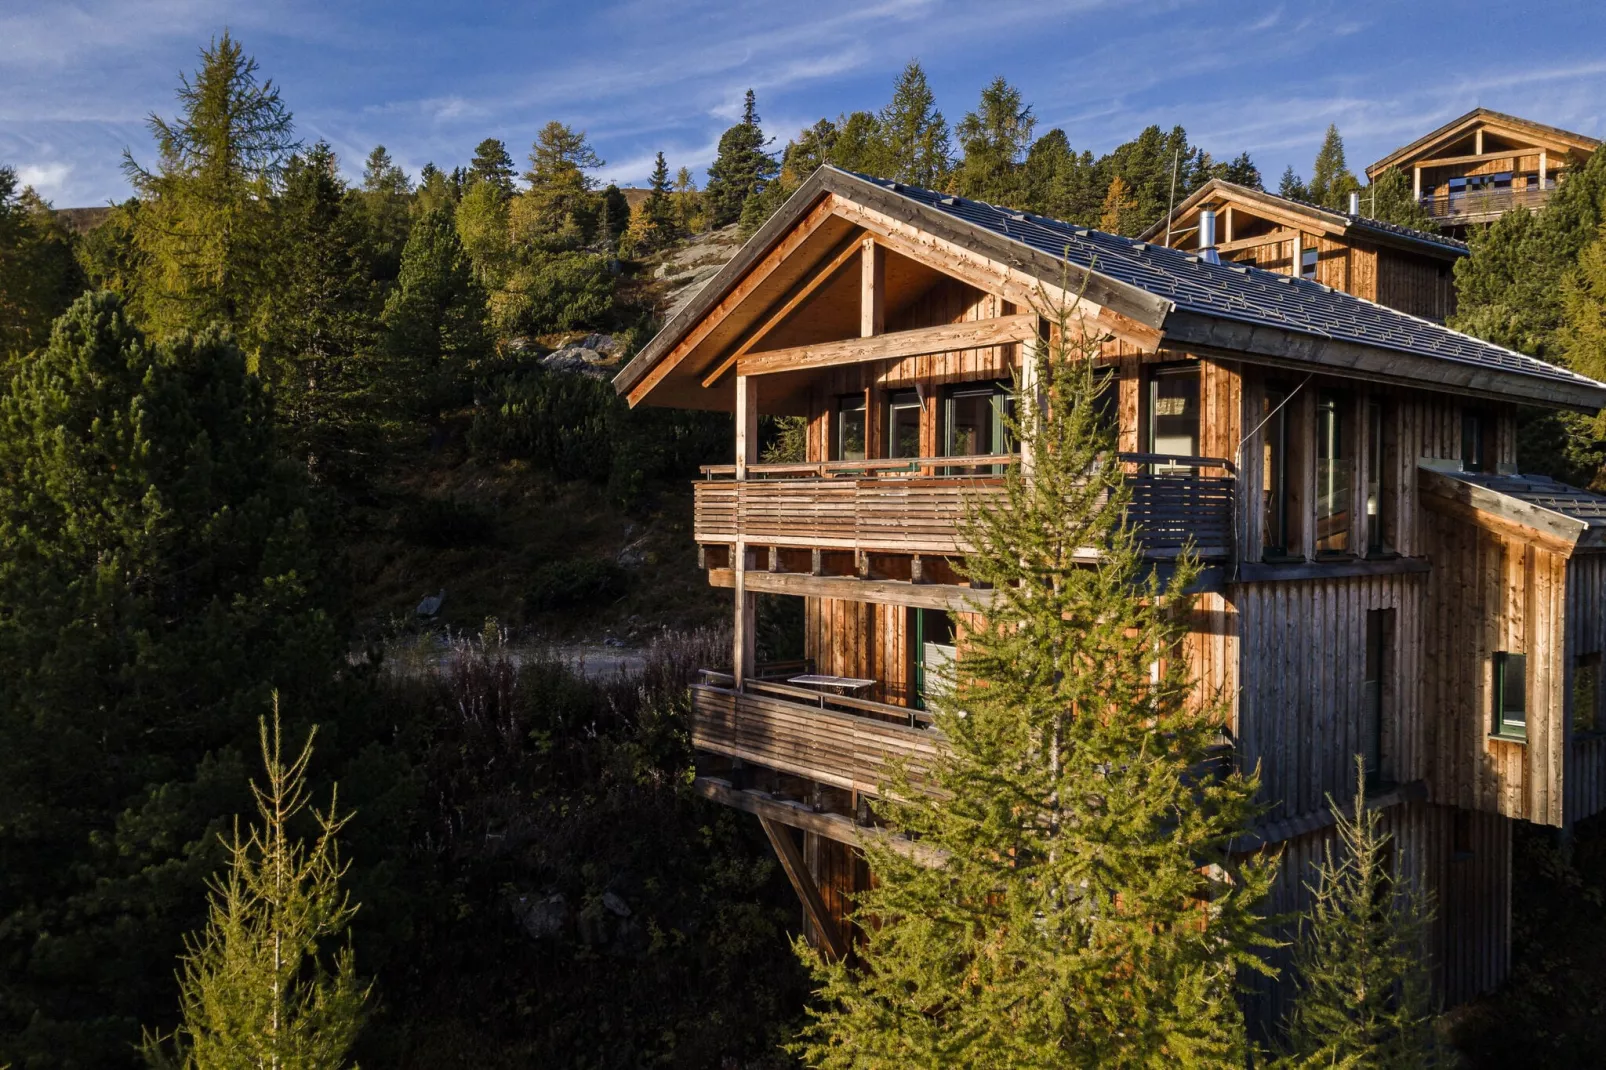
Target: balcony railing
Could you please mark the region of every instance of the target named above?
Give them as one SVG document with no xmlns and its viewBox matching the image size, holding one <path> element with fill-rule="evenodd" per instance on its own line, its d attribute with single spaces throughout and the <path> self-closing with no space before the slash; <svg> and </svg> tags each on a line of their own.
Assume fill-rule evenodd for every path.
<svg viewBox="0 0 1606 1070">
<path fill-rule="evenodd" d="M 739 692 L 726 674 L 707 673 L 710 682 L 692 686 L 692 742 L 696 749 L 746 761 L 847 790 L 874 793 L 890 778 L 891 763 L 902 761 L 917 785 L 935 757 L 944 737 L 929 727 L 929 716 L 921 711 L 842 696 L 825 695 L 773 681 L 749 680 Z"/>
<path fill-rule="evenodd" d="M 1535 210 L 1542 206 L 1554 189 L 1536 188 L 1527 189 L 1496 189 L 1471 191 L 1464 193 L 1423 197 L 1420 202 L 1425 211 L 1437 221 L 1452 222 L 1470 222 L 1496 217 L 1516 208 Z"/>
<path fill-rule="evenodd" d="M 1014 455 L 751 465 L 746 480 L 734 480 L 735 466 L 705 467 L 705 479 L 695 485 L 695 539 L 702 544 L 732 543 L 739 536 L 761 545 L 897 553 L 960 555 L 969 550 L 961 531 L 968 506 L 1002 502 L 1004 480 L 995 472 L 1019 460 Z M 1223 459 L 1177 455 L 1119 454 L 1132 494 L 1128 515 L 1144 551 L 1152 557 L 1174 557 L 1190 539 L 1201 558 L 1228 557 L 1232 543 L 1234 482 L 1231 464 Z"/>
</svg>

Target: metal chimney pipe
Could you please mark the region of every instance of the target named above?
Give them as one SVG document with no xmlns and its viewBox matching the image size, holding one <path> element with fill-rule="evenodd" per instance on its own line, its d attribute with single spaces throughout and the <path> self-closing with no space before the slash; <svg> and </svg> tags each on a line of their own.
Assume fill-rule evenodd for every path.
<svg viewBox="0 0 1606 1070">
<path fill-rule="evenodd" d="M 1203 209 L 1198 213 L 1199 227 L 1198 249 L 1202 258 L 1213 263 L 1220 263 L 1219 254 L 1216 249 L 1216 214 L 1214 210 L 1208 209 Z"/>
<path fill-rule="evenodd" d="M 1353 216 L 1360 216 L 1360 193 L 1357 191 L 1351 191 L 1348 196 L 1348 213 Z"/>
</svg>

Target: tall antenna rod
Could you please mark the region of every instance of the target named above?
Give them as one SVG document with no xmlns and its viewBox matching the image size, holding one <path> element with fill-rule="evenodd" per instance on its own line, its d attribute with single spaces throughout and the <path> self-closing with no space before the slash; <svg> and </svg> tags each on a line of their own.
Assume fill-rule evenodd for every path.
<svg viewBox="0 0 1606 1070">
<path fill-rule="evenodd" d="M 1172 215 L 1174 208 L 1175 191 L 1180 155 L 1180 149 L 1174 151 L 1173 169 L 1171 179 L 1166 226 L 1166 235 L 1164 244 L 1169 247 L 1171 243 L 1172 233 Z"/>
</svg>

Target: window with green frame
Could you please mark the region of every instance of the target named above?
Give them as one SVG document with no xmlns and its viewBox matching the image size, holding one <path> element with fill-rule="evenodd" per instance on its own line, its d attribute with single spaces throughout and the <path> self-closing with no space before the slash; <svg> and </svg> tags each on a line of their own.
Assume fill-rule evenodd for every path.
<svg viewBox="0 0 1606 1070">
<path fill-rule="evenodd" d="M 1012 447 L 1007 434 L 1007 419 L 1012 401 L 1012 392 L 1008 384 L 991 381 L 956 385 L 947 391 L 944 398 L 942 439 L 943 455 L 951 457 L 1001 455 L 1009 453 Z M 970 474 L 999 473 L 1003 468 L 993 465 L 949 469 L 950 474 Z"/>
<path fill-rule="evenodd" d="M 929 609 L 912 609 L 914 629 L 913 659 L 914 665 L 914 706 L 919 709 L 928 709 L 928 697 L 938 689 L 956 657 L 955 630 L 953 619 L 946 611 Z"/>
<path fill-rule="evenodd" d="M 893 393 L 888 400 L 887 458 L 918 458 L 921 454 L 920 427 L 921 421 L 921 402 L 917 392 L 912 390 Z"/>
<path fill-rule="evenodd" d="M 1493 733 L 1499 736 L 1522 739 L 1526 734 L 1526 658 L 1524 654 L 1497 651 L 1494 655 L 1493 670 Z"/>
<path fill-rule="evenodd" d="M 866 407 L 865 398 L 862 393 L 837 397 L 834 419 L 832 454 L 832 460 L 859 461 L 866 459 Z"/>
</svg>

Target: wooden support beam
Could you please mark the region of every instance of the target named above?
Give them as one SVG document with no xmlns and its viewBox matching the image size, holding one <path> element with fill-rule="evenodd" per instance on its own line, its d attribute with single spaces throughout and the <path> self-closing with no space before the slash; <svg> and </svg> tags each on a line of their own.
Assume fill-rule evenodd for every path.
<svg viewBox="0 0 1606 1070">
<path fill-rule="evenodd" d="M 738 377 L 786 372 L 1003 345 L 1036 338 L 1039 320 L 1035 313 L 1024 313 L 875 335 L 749 354 L 737 360 Z"/>
<path fill-rule="evenodd" d="M 824 951 L 829 959 L 839 961 L 846 956 L 848 949 L 842 934 L 829 915 L 818 889 L 804 862 L 801 852 L 788 827 L 761 813 L 757 816 L 781 863 L 782 867 L 797 893 L 812 924 L 825 945 Z"/>
<path fill-rule="evenodd" d="M 1227 203 L 1223 212 L 1223 237 L 1229 246 L 1234 240 L 1234 229 L 1235 221 L 1233 204 Z"/>
<path fill-rule="evenodd" d="M 1545 188 L 1547 179 L 1548 161 L 1547 150 L 1541 149 L 1539 153 L 1538 168 L 1538 182 L 1541 189 Z"/>
<path fill-rule="evenodd" d="M 713 371 L 703 378 L 701 385 L 709 389 L 734 368 L 739 358 L 748 352 L 850 261 L 861 255 L 860 239 L 850 237 L 829 254 L 820 267 L 794 285 L 788 292 L 745 337 L 742 342 L 717 364 Z"/>
<path fill-rule="evenodd" d="M 873 840 L 924 866 L 933 867 L 943 864 L 947 857 L 946 852 L 888 830 L 858 825 L 852 817 L 843 814 L 817 811 L 795 801 L 779 799 L 759 790 L 739 788 L 719 778 L 698 776 L 693 782 L 693 791 L 706 799 L 750 813 L 767 817 L 773 821 L 838 842 L 861 848 Z"/>
<path fill-rule="evenodd" d="M 735 450 L 736 480 L 745 480 L 747 476 L 747 466 L 758 463 L 758 384 L 746 375 L 739 375 L 736 382 L 736 443 Z"/>
<path fill-rule="evenodd" d="M 1235 240 L 1231 240 L 1219 243 L 1217 248 L 1220 253 L 1228 253 L 1290 240 L 1299 233 L 1295 228 L 1284 227 L 1261 235 Z"/>
<path fill-rule="evenodd" d="M 817 597 L 963 612 L 987 612 L 997 596 L 997 591 L 924 581 L 868 580 L 850 576 L 829 576 L 821 574 L 749 572 L 744 575 L 745 590 L 750 593 L 766 593 L 805 597 Z M 715 587 L 734 587 L 735 569 L 707 569 L 709 584 Z"/>
<path fill-rule="evenodd" d="M 731 555 L 734 574 L 733 627 L 733 672 L 736 686 L 739 690 L 756 663 L 756 594 L 747 590 L 746 578 L 751 564 L 746 540 L 738 536 Z M 758 461 L 758 391 L 756 382 L 744 376 L 738 376 L 736 383 L 736 477 L 740 494 L 740 483 L 746 481 L 748 465 Z"/>
<path fill-rule="evenodd" d="M 1419 165 L 1413 167 L 1413 195 L 1419 200 L 1421 196 L 1421 187 L 1422 167 Z"/>
<path fill-rule="evenodd" d="M 882 334 L 885 330 L 885 251 L 873 238 L 865 237 L 861 244 L 861 337 L 869 337 Z"/>
</svg>

